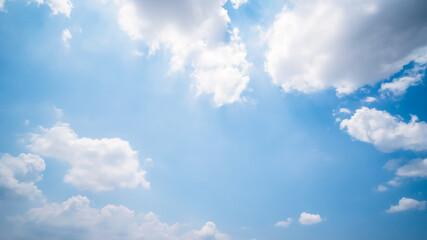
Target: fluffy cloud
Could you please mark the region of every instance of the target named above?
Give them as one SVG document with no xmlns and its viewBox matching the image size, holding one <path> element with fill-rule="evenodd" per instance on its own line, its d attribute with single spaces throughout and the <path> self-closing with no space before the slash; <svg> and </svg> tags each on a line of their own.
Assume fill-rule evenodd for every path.
<svg viewBox="0 0 427 240">
<path fill-rule="evenodd" d="M 64 29 L 61 36 L 63 43 L 63 44 L 65 48 L 69 48 L 70 46 L 69 41 L 72 37 L 72 36 L 68 28 Z"/>
<path fill-rule="evenodd" d="M 292 222 L 292 218 L 287 218 L 287 220 L 285 221 L 280 221 L 276 222 L 275 226 L 280 227 L 289 227 Z"/>
<path fill-rule="evenodd" d="M 233 6 L 233 8 L 237 9 L 242 5 L 246 4 L 248 1 L 249 0 L 231 0 L 231 2 Z"/>
<path fill-rule="evenodd" d="M 149 188 L 150 184 L 145 179 L 145 171 L 140 169 L 137 152 L 133 150 L 128 142 L 118 138 L 104 138 L 100 139 L 84 138 L 79 138 L 75 132 L 70 128 L 69 124 L 63 123 L 58 123 L 50 129 L 41 128 L 41 133 L 31 135 L 29 147 L 32 151 L 45 157 L 50 157 L 67 163 L 71 165 L 71 169 L 65 174 L 64 181 L 82 189 L 87 189 L 97 191 L 111 190 L 115 188 L 122 187 L 134 188 L 141 185 L 145 188 Z"/>
<path fill-rule="evenodd" d="M 47 4 L 50 8 L 52 11 L 53 15 L 62 14 L 68 17 L 70 17 L 71 11 L 73 7 L 72 1 L 70 0 L 33 0 L 37 3 L 40 4 Z"/>
<path fill-rule="evenodd" d="M 5 0 L 0 0 L 0 11 L 3 10 L 4 10 L 4 6 Z"/>
<path fill-rule="evenodd" d="M 426 201 L 418 201 L 414 199 L 402 197 L 399 201 L 398 205 L 393 205 L 387 210 L 385 211 L 388 213 L 392 213 L 404 211 L 412 209 L 424 210 L 426 205 Z"/>
<path fill-rule="evenodd" d="M 216 106 L 241 101 L 241 94 L 246 89 L 249 78 L 246 74 L 250 65 L 246 60 L 246 53 L 245 46 L 241 43 L 237 28 L 229 32 L 228 25 L 230 21 L 227 12 L 223 7 L 225 0 L 213 0 L 194 1 L 190 0 L 178 1 L 171 0 L 147 1 L 124 0 L 119 3 L 119 11 L 118 20 L 121 27 L 132 39 L 142 41 L 150 47 L 150 55 L 162 46 L 168 48 L 172 54 L 170 65 L 171 72 L 182 70 L 190 62 L 194 70 L 192 74 L 196 90 L 198 95 L 202 93 L 214 95 L 214 102 Z M 222 41 L 228 33 L 230 37 L 228 42 Z"/>
<path fill-rule="evenodd" d="M 296 0 L 291 2 L 276 17 L 275 21 L 268 31 L 266 37 L 268 45 L 265 66 L 266 70 L 271 76 L 274 83 L 281 86 L 285 92 L 298 91 L 306 93 L 313 92 L 332 87 L 336 89 L 338 94 L 348 94 L 367 84 L 374 84 L 387 78 L 401 70 L 404 65 L 412 61 L 417 61 L 426 56 L 427 36 L 426 17 L 427 3 L 415 0 L 401 1 L 373 0 L 375 1 L 362 0 L 355 4 L 348 0 Z"/>
<path fill-rule="evenodd" d="M 373 144 L 375 147 L 384 152 L 391 152 L 395 150 L 400 149 L 419 151 L 427 150 L 427 124 L 424 122 L 420 122 L 416 116 L 412 115 L 411 121 L 408 123 L 403 122 L 399 117 L 395 117 L 384 111 L 362 107 L 363 108 L 358 109 L 350 119 L 343 120 L 340 125 L 341 129 L 346 129 L 347 133 L 357 140 Z"/>
<path fill-rule="evenodd" d="M 408 70 L 406 70 L 402 76 L 395 78 L 390 82 L 384 83 L 381 84 L 381 87 L 379 91 L 383 93 L 391 93 L 396 96 L 402 95 L 406 93 L 406 91 L 409 87 L 418 85 L 418 84 L 422 83 L 422 78 L 424 77 L 427 65 L 417 64 L 412 68 Z"/>
<path fill-rule="evenodd" d="M 14 157 L 9 154 L 4 154 L 0 159 L 0 187 L 5 188 L 12 191 L 18 195 L 27 197 L 34 200 L 34 199 L 42 197 L 41 191 L 36 187 L 35 183 L 41 180 L 42 176 L 42 173 L 45 169 L 45 162 L 40 156 L 32 154 L 25 154 L 21 153 L 18 157 Z"/>
<path fill-rule="evenodd" d="M 309 225 L 319 223 L 323 220 L 319 214 L 311 214 L 304 212 L 302 213 L 301 214 L 299 220 L 300 223 L 304 225 Z"/>
<path fill-rule="evenodd" d="M 200 230 L 192 230 L 185 233 L 180 233 L 179 224 L 170 225 L 160 221 L 156 215 L 152 213 L 142 214 L 135 214 L 135 212 L 123 206 L 108 205 L 100 209 L 90 207 L 90 200 L 86 197 L 78 195 L 67 200 L 60 204 L 54 203 L 45 204 L 43 207 L 30 209 L 26 214 L 14 218 L 15 221 L 36 225 L 32 228 L 37 230 L 38 234 L 43 234 L 47 238 L 56 237 L 60 239 L 66 236 L 75 239 L 134 239 L 165 240 L 201 240 L 205 239 L 216 240 L 227 240 L 228 236 L 218 231 L 215 224 L 211 222 L 207 222 Z"/>
</svg>

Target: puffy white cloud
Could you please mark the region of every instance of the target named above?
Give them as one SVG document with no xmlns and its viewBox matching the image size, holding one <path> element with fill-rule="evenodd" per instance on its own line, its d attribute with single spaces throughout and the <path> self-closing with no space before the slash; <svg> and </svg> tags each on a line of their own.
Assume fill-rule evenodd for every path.
<svg viewBox="0 0 427 240">
<path fill-rule="evenodd" d="M 233 8 L 237 9 L 242 5 L 246 4 L 248 1 L 249 0 L 231 0 L 231 1 Z"/>
<path fill-rule="evenodd" d="M 339 111 L 341 113 L 351 114 L 351 111 L 349 109 L 345 108 L 340 108 Z"/>
<path fill-rule="evenodd" d="M 427 158 L 425 159 L 416 159 L 412 160 L 405 165 L 400 167 L 396 169 L 396 175 L 400 177 L 417 177 L 426 178 L 427 176 Z"/>
<path fill-rule="evenodd" d="M 32 154 L 25 154 L 21 153 L 18 157 L 14 157 L 9 154 L 4 154 L 0 159 L 0 187 L 5 188 L 12 191 L 18 195 L 27 197 L 34 200 L 42 197 L 41 191 L 37 187 L 35 183 L 41 180 L 42 176 L 42 173 L 45 169 L 45 162 L 40 156 Z"/>
<path fill-rule="evenodd" d="M 319 214 L 311 214 L 304 212 L 300 214 L 299 222 L 304 225 L 309 225 L 319 223 L 323 220 Z"/>
<path fill-rule="evenodd" d="M 61 36 L 63 43 L 63 44 L 65 48 L 69 48 L 70 46 L 69 41 L 72 37 L 72 36 L 68 28 L 64 29 Z M 62 111 L 60 108 L 59 111 L 60 109 L 62 113 Z M 56 107 L 55 110 L 57 109 Z"/>
<path fill-rule="evenodd" d="M 155 214 L 151 212 L 146 214 L 135 214 L 135 212 L 123 206 L 108 205 L 100 209 L 94 208 L 90 206 L 90 200 L 86 197 L 78 195 L 67 200 L 60 204 L 54 203 L 49 203 L 39 208 L 30 209 L 26 214 L 14 218 L 15 221 L 37 225 L 30 229 L 35 229 L 38 233 L 42 232 L 48 238 L 56 235 L 61 240 L 61 233 L 73 238 L 74 239 L 134 239 L 165 240 L 227 240 L 228 236 L 219 232 L 213 222 L 208 222 L 199 230 L 191 230 L 186 233 L 181 233 L 179 224 L 170 225 L 164 222 L 161 222 Z"/>
<path fill-rule="evenodd" d="M 391 93 L 396 96 L 402 95 L 406 93 L 406 91 L 409 87 L 418 85 L 422 83 L 422 78 L 424 77 L 427 65 L 417 64 L 412 68 L 408 70 L 406 70 L 402 76 L 395 78 L 390 82 L 382 83 L 380 88 L 379 91 L 383 93 Z"/>
<path fill-rule="evenodd" d="M 388 213 L 392 213 L 404 211 L 412 209 L 424 210 L 426 205 L 426 201 L 418 201 L 414 199 L 402 197 L 399 201 L 398 205 L 393 205 L 387 210 L 385 211 Z"/>
<path fill-rule="evenodd" d="M 370 0 L 362 0 L 355 3 L 349 0 L 296 0 L 290 2 L 276 17 L 275 21 L 267 32 L 268 49 L 266 53 L 265 69 L 271 76 L 274 83 L 281 86 L 285 92 L 296 91 L 308 93 L 330 88 L 335 88 L 338 94 L 348 94 L 367 84 L 374 84 L 387 78 L 401 70 L 404 65 L 412 61 L 420 61 L 426 56 L 427 36 L 427 14 L 427 2 L 422 2 L 415 0 L 404 1 Z"/>
<path fill-rule="evenodd" d="M 149 188 L 150 184 L 145 179 L 145 171 L 140 168 L 137 152 L 133 150 L 128 142 L 118 138 L 104 138 L 100 139 L 84 138 L 79 138 L 75 132 L 70 128 L 69 124 L 59 122 L 50 129 L 41 128 L 41 133 L 31 135 L 29 147 L 32 151 L 45 157 L 50 157 L 68 163 L 72 167 L 67 172 L 63 181 L 69 183 L 82 189 L 87 189 L 97 191 L 105 191 L 120 187 L 134 188 L 141 185 L 145 188 Z"/>
<path fill-rule="evenodd" d="M 206 0 L 198 1 L 186 0 L 180 1 L 168 0 L 152 1 L 144 0 L 140 1 L 130 0 L 124 0 L 119 3 L 119 9 L 118 21 L 123 31 L 127 33 L 132 39 L 145 42 L 150 48 L 149 54 L 154 54 L 157 49 L 164 47 L 170 50 L 172 54 L 170 65 L 171 72 L 182 70 L 189 62 L 194 70 L 192 74 L 197 95 L 203 94 L 214 94 L 214 102 L 216 106 L 241 101 L 241 94 L 246 89 L 249 78 L 246 73 L 250 65 L 246 59 L 246 50 L 238 35 L 238 30 L 234 29 L 229 33 L 228 25 L 230 21 L 227 12 L 223 7 L 227 0 Z M 231 37 L 227 43 L 223 41 L 228 33 Z"/>
<path fill-rule="evenodd" d="M 341 129 L 346 129 L 347 133 L 359 141 L 370 143 L 383 152 L 391 152 L 398 149 L 417 151 L 427 150 L 427 124 L 424 122 L 420 122 L 416 116 L 412 115 L 411 121 L 408 123 L 403 122 L 399 117 L 395 117 L 384 111 L 363 107 L 358 109 L 350 119 L 344 119 L 340 125 Z"/>
<path fill-rule="evenodd" d="M 375 97 L 368 96 L 370 97 L 366 97 L 363 101 L 363 102 L 370 103 L 371 103 L 377 100 Z"/>
<path fill-rule="evenodd" d="M 53 14 L 53 15 L 62 14 L 68 17 L 70 17 L 71 11 L 73 7 L 72 1 L 70 0 L 33 0 L 37 3 L 40 4 L 47 4 L 50 8 Z"/>
<path fill-rule="evenodd" d="M 276 222 L 275 226 L 280 227 L 289 227 L 292 222 L 292 218 L 290 218 L 288 217 L 286 221 L 280 221 Z"/>
</svg>

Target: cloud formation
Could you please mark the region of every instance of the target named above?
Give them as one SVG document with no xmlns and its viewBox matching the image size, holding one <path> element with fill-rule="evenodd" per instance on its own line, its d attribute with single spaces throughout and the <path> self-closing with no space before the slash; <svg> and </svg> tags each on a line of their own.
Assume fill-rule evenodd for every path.
<svg viewBox="0 0 427 240">
<path fill-rule="evenodd" d="M 288 217 L 286 221 L 280 221 L 276 222 L 275 226 L 278 227 L 289 227 L 292 222 L 292 218 L 290 218 Z"/>
<path fill-rule="evenodd" d="M 213 94 L 215 105 L 219 107 L 225 104 L 242 101 L 241 94 L 246 89 L 249 79 L 247 72 L 250 65 L 247 61 L 245 45 L 240 41 L 238 28 L 230 30 L 228 26 L 230 21 L 227 11 L 223 7 L 225 0 L 201 1 L 186 0 L 182 1 L 167 0 L 153 1 L 144 0 L 140 1 L 130 0 L 123 0 L 119 4 L 118 22 L 123 31 L 127 33 L 131 39 L 142 41 L 150 48 L 150 54 L 154 54 L 157 49 L 164 47 L 171 51 L 170 72 L 181 70 L 190 63 L 194 71 L 192 75 L 197 94 Z M 227 34 L 230 36 L 228 42 L 223 41 Z"/>
<path fill-rule="evenodd" d="M 402 197 L 399 201 L 398 205 L 393 205 L 387 210 L 385 211 L 388 213 L 394 213 L 408 210 L 413 209 L 424 210 L 426 205 L 426 201 L 418 201 L 414 199 Z"/>
<path fill-rule="evenodd" d="M 399 116 L 396 117 L 391 115 L 385 111 L 381 111 L 371 108 L 363 107 L 355 111 L 354 115 L 349 119 L 345 119 L 341 122 L 340 127 L 341 129 L 345 129 L 349 135 L 360 141 L 373 144 L 378 150 L 385 152 L 391 152 L 400 149 L 419 151 L 427 150 L 427 123 L 418 121 L 417 116 L 412 115 L 409 123 L 403 122 Z"/>
<path fill-rule="evenodd" d="M 69 124 L 59 122 L 51 128 L 41 128 L 41 133 L 31 134 L 29 149 L 35 153 L 39 154 L 44 157 L 50 157 L 69 164 L 72 168 L 67 171 L 63 181 L 69 183 L 81 189 L 86 189 L 96 191 L 106 191 L 121 187 L 130 188 L 134 188 L 140 185 L 146 188 L 150 188 L 150 183 L 145 180 L 145 171 L 140 168 L 137 152 L 133 150 L 128 142 L 119 138 L 110 138 L 94 139 L 85 137 L 81 138 L 70 128 Z"/>
<path fill-rule="evenodd" d="M 25 196 L 32 200 L 42 197 L 42 194 L 35 184 L 42 179 L 42 173 L 45 169 L 45 163 L 43 159 L 39 156 L 34 154 L 27 154 L 21 153 L 18 157 L 14 157 L 9 154 L 4 154 L 0 159 L 0 187 L 5 188 L 20 196 Z"/>
<path fill-rule="evenodd" d="M 61 38 L 63 42 L 63 44 L 65 48 L 69 48 L 70 46 L 69 41 L 72 37 L 72 36 L 68 28 L 67 28 L 65 29 L 64 29 L 62 33 Z"/>
<path fill-rule="evenodd" d="M 419 61 L 426 56 L 427 38 L 427 14 L 427 3 L 414 0 L 405 1 L 363 0 L 355 4 L 348 0 L 291 0 L 276 17 L 275 21 L 269 29 L 266 36 L 268 47 L 266 54 L 265 69 L 271 76 L 274 83 L 281 86 L 285 92 L 297 91 L 308 93 L 330 88 L 335 88 L 338 94 L 348 94 L 367 84 L 371 85 L 384 80 L 402 69 L 404 65 L 412 61 Z"/>
<path fill-rule="evenodd" d="M 418 85 L 422 83 L 422 79 L 425 75 L 425 73 L 427 65 L 425 64 L 415 64 L 415 66 L 409 70 L 405 70 L 403 76 L 398 77 L 394 78 L 391 82 L 382 83 L 379 92 L 384 93 L 392 94 L 395 96 L 399 96 L 405 94 L 407 90 L 409 87 Z"/>
<path fill-rule="evenodd" d="M 403 166 L 399 167 L 396 171 L 396 175 L 400 177 L 411 177 L 416 178 L 414 177 L 426 178 L 427 176 L 427 158 L 425 159 L 416 159 L 412 160 Z"/>
<path fill-rule="evenodd" d="M 73 5 L 71 0 L 33 0 L 38 4 L 47 4 L 50 8 L 52 12 L 53 15 L 62 14 L 68 17 L 69 19 Z"/>
<path fill-rule="evenodd" d="M 319 223 L 323 220 L 319 214 L 312 214 L 304 212 L 301 212 L 299 220 L 300 224 L 306 225 L 310 225 L 314 224 Z"/>
<path fill-rule="evenodd" d="M 37 229 L 38 235 L 43 235 L 47 238 L 55 238 L 89 239 L 93 240 L 102 239 L 131 239 L 170 240 L 227 240 L 228 236 L 218 231 L 214 222 L 208 222 L 199 230 L 192 230 L 182 233 L 179 223 L 171 225 L 160 221 L 154 213 L 138 214 L 124 206 L 108 205 L 100 209 L 94 208 L 90 206 L 91 201 L 85 196 L 78 195 L 70 198 L 60 204 L 56 203 L 49 203 L 39 208 L 33 208 L 23 215 L 14 218 L 15 221 L 28 224 L 36 224 L 36 227 L 23 229 Z"/>
</svg>

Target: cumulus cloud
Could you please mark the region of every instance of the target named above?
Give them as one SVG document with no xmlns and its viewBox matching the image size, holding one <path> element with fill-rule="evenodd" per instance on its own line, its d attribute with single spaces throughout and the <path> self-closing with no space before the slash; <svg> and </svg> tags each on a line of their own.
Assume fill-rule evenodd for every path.
<svg viewBox="0 0 427 240">
<path fill-rule="evenodd" d="M 348 94 L 363 86 L 368 84 L 372 85 L 389 77 L 402 69 L 404 65 L 412 61 L 420 61 L 426 56 L 427 20 L 427 2 L 422 2 L 415 0 L 403 1 L 371 0 L 363 0 L 354 5 L 348 0 L 291 0 L 276 17 L 275 21 L 269 29 L 266 36 L 268 47 L 266 54 L 265 69 L 271 76 L 274 83 L 281 86 L 285 92 L 296 91 L 308 93 L 330 88 L 335 88 L 338 94 Z"/>
<path fill-rule="evenodd" d="M 123 0 L 119 4 L 118 22 L 123 31 L 127 33 L 131 39 L 142 41 L 149 46 L 150 50 L 149 54 L 154 54 L 161 46 L 171 50 L 170 71 L 172 72 L 181 70 L 190 63 L 194 71 L 191 75 L 195 81 L 194 85 L 198 95 L 203 94 L 213 94 L 215 106 L 241 101 L 241 94 L 246 89 L 249 79 L 247 72 L 250 65 L 246 59 L 246 50 L 238 35 L 238 29 L 230 30 L 228 26 L 230 21 L 227 11 L 223 7 L 225 0 L 201 1 L 186 0 L 182 1 L 165 0 L 157 1 L 147 1 Z M 227 34 L 230 36 L 228 42 L 223 41 Z"/>
<path fill-rule="evenodd" d="M 24 196 L 29 198 L 33 200 L 42 197 L 42 194 L 35 184 L 42 179 L 42 173 L 45 169 L 45 163 L 43 159 L 39 156 L 34 154 L 27 154 L 21 153 L 18 157 L 14 157 L 9 154 L 5 154 L 1 156 L 0 161 L 0 188 L 4 188 L 11 191 L 16 194 L 20 196 Z"/>
<path fill-rule="evenodd" d="M 292 222 L 292 218 L 290 218 L 288 217 L 286 221 L 280 221 L 276 222 L 275 226 L 280 227 L 289 227 Z"/>
<path fill-rule="evenodd" d="M 94 208 L 90 206 L 91 202 L 86 196 L 74 196 L 60 204 L 56 203 L 48 203 L 41 207 L 31 209 L 23 215 L 13 218 L 15 221 L 28 224 L 35 224 L 35 227 L 25 229 L 35 229 L 39 234 L 43 234 L 46 238 L 55 237 L 59 239 L 66 237 L 70 237 L 74 239 L 139 239 L 162 240 L 202 240 L 206 239 L 215 240 L 227 240 L 228 236 L 218 231 L 214 222 L 208 222 L 199 230 L 190 230 L 185 233 L 181 233 L 179 224 L 170 225 L 160 221 L 158 217 L 152 212 L 145 214 L 138 214 L 124 206 L 108 205 L 100 209 Z"/>
<path fill-rule="evenodd" d="M 388 213 L 394 213 L 408 210 L 413 209 L 424 210 L 426 205 L 426 201 L 418 201 L 414 199 L 403 197 L 399 200 L 399 201 L 398 205 L 393 205 L 387 210 L 385 211 Z"/>
<path fill-rule="evenodd" d="M 345 129 L 349 135 L 360 141 L 370 143 L 383 152 L 391 152 L 398 149 L 402 149 L 416 151 L 420 151 L 427 150 L 427 123 L 418 121 L 417 116 L 412 115 L 409 124 L 402 121 L 400 117 L 393 116 L 385 111 L 381 111 L 374 109 L 363 107 L 358 109 L 350 119 L 344 119 L 340 125 L 341 129 Z"/>
<path fill-rule="evenodd" d="M 299 222 L 304 225 L 309 225 L 319 223 L 324 220 L 324 218 L 323 220 L 319 214 L 312 214 L 304 212 L 300 214 Z"/>
<path fill-rule="evenodd" d="M 232 5 L 234 9 L 238 9 L 239 7 L 247 3 L 249 1 L 247 0 L 231 0 Z"/>
<path fill-rule="evenodd" d="M 41 127 L 41 133 L 37 133 L 31 134 L 29 148 L 35 153 L 39 154 L 44 157 L 50 157 L 69 164 L 72 168 L 67 171 L 63 181 L 69 183 L 81 189 L 86 189 L 96 191 L 101 191 L 112 190 L 119 187 L 134 188 L 141 185 L 145 188 L 149 188 L 150 184 L 145 178 L 145 171 L 140 168 L 137 152 L 133 150 L 128 142 L 119 138 L 110 138 L 94 139 L 85 137 L 81 138 L 70 128 L 69 124 L 60 122 L 48 129 Z"/>
<path fill-rule="evenodd" d="M 63 43 L 63 44 L 65 48 L 69 48 L 70 46 L 69 41 L 72 37 L 72 36 L 68 28 L 64 29 L 61 36 Z M 55 110 L 57 109 L 56 107 Z M 59 110 L 61 110 L 60 108 Z"/>
<path fill-rule="evenodd" d="M 422 78 L 424 77 L 427 66 L 426 64 L 414 64 L 416 65 L 412 68 L 408 70 L 404 71 L 404 72 L 403 76 L 398 77 L 394 78 L 391 82 L 382 83 L 380 88 L 379 91 L 383 93 L 390 93 L 396 96 L 404 95 L 409 87 L 418 85 L 422 83 Z"/>
</svg>

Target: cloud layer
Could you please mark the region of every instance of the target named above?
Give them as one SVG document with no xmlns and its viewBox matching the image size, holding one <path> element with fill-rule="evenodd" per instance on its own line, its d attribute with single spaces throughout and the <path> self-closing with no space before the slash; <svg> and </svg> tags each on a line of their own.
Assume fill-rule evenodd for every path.
<svg viewBox="0 0 427 240">
<path fill-rule="evenodd" d="M 392 116 L 388 112 L 376 110 L 375 108 L 371 109 L 363 106 L 362 108 L 358 109 L 350 119 L 343 120 L 340 125 L 341 129 L 345 129 L 349 135 L 360 141 L 370 143 L 383 152 L 391 152 L 400 149 L 419 151 L 427 150 L 427 124 L 424 122 L 420 122 L 416 116 L 412 115 L 411 121 L 408 123 L 403 122 L 399 117 Z"/>
<path fill-rule="evenodd" d="M 417 61 L 426 55 L 427 23 L 427 3 L 414 0 L 405 1 L 367 0 L 358 1 L 356 5 L 348 0 L 295 0 L 283 8 L 282 12 L 277 15 L 274 23 L 268 31 L 267 37 L 268 49 L 266 56 L 265 69 L 271 76 L 274 83 L 281 86 L 285 92 L 296 91 L 307 93 L 334 87 L 338 94 L 348 94 L 367 84 L 373 84 L 388 78 L 395 73 L 401 70 L 404 65 L 412 61 Z"/>
<path fill-rule="evenodd" d="M 69 124 L 63 123 L 58 123 L 50 129 L 41 128 L 41 133 L 31 135 L 29 147 L 33 152 L 45 157 L 50 157 L 69 164 L 71 168 L 64 177 L 64 181 L 73 185 L 81 189 L 86 189 L 96 191 L 105 191 L 120 187 L 134 188 L 140 185 L 147 189 L 151 186 L 145 179 L 145 171 L 140 169 L 137 152 L 133 150 L 128 142 L 118 138 L 104 138 L 100 139 L 84 138 L 79 138 L 75 132 L 70 128 Z"/>
</svg>

